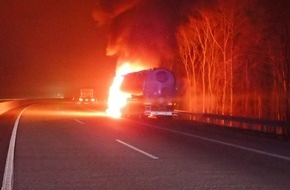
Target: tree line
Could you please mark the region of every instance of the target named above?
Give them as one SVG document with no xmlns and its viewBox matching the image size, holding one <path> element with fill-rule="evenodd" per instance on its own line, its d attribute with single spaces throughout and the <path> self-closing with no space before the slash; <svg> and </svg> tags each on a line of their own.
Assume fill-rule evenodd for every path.
<svg viewBox="0 0 290 190">
<path fill-rule="evenodd" d="M 233 0 L 216 0 L 212 6 L 208 6 L 207 2 L 200 0 L 195 5 L 185 21 L 177 28 L 178 56 L 178 62 L 172 66 L 178 71 L 177 75 L 184 78 L 187 90 L 183 98 L 183 109 L 195 112 L 243 116 L 261 118 L 289 121 L 290 115 L 289 111 L 290 61 L 290 14 L 289 12 L 290 4 L 287 0 L 275 1 L 243 0 L 245 1 Z"/>
</svg>

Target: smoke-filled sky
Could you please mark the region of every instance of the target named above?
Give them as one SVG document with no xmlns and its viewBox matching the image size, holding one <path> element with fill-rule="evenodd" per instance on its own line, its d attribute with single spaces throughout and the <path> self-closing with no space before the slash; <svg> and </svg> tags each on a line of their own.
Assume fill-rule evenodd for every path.
<svg viewBox="0 0 290 190">
<path fill-rule="evenodd" d="M 114 74 L 115 64 L 115 59 L 106 57 L 106 48 L 107 42 L 106 27 L 97 27 L 97 22 L 93 19 L 92 14 L 95 4 L 94 0 L 79 1 L 63 0 L 51 0 L 47 1 L 41 0 L 0 0 L 0 98 L 53 97 L 62 94 L 71 96 L 72 92 L 77 91 L 82 87 L 92 87 L 98 89 L 104 89 L 109 83 L 109 81 Z"/>
<path fill-rule="evenodd" d="M 41 0 L 1 0 L 0 7 L 0 98 L 52 97 L 58 94 L 71 95 L 71 91 L 76 91 L 82 87 L 92 87 L 98 89 L 102 95 L 106 92 L 114 74 L 117 62 L 124 61 L 140 61 L 148 67 L 157 66 L 162 60 L 173 58 L 176 46 L 175 33 L 176 26 L 186 14 L 187 5 L 194 0 L 90 0 L 82 1 L 60 0 L 51 0 L 47 1 Z"/>
<path fill-rule="evenodd" d="M 67 0 L 0 0 L 0 98 L 52 97 L 61 94 L 68 96 L 82 87 L 93 87 L 102 95 L 106 94 L 115 72 L 115 68 L 124 61 L 129 61 L 141 63 L 146 67 L 158 66 L 163 62 L 173 59 L 177 51 L 176 41 L 175 37 L 177 26 L 186 21 L 186 16 L 193 8 L 198 10 L 199 5 L 197 0 L 85 0 L 81 1 Z M 214 5 L 215 0 L 200 1 L 208 7 Z"/>
<path fill-rule="evenodd" d="M 109 23 L 110 26 L 109 41 L 107 48 L 107 55 L 116 55 L 120 61 L 135 61 L 144 64 L 148 67 L 157 66 L 163 61 L 171 59 L 175 56 L 176 48 L 176 43 L 175 36 L 177 27 L 183 20 L 188 12 L 190 5 L 194 4 L 195 0 L 125 0 L 121 1 L 111 0 L 99 0 L 96 5 L 96 8 L 93 14 L 95 20 L 101 25 Z"/>
</svg>

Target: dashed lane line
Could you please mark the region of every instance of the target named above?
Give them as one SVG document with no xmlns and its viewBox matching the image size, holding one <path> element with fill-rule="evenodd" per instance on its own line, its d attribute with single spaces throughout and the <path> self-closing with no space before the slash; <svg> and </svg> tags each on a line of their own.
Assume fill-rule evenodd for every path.
<svg viewBox="0 0 290 190">
<path fill-rule="evenodd" d="M 156 160 L 156 159 L 160 159 L 159 158 L 151 154 L 144 151 L 129 144 L 118 139 L 116 139 L 117 143 L 118 141 L 119 143 L 124 145 L 134 150 L 147 156 L 148 157 L 149 157 Z"/>
<path fill-rule="evenodd" d="M 77 119 L 74 119 L 75 121 L 81 124 L 85 124 L 85 123 Z"/>
</svg>

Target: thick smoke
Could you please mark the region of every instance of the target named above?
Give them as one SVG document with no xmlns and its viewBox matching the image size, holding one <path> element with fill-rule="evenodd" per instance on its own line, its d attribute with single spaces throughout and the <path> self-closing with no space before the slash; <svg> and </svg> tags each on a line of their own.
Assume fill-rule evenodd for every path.
<svg viewBox="0 0 290 190">
<path fill-rule="evenodd" d="M 118 56 L 120 62 L 124 61 L 139 62 L 148 67 L 157 66 L 163 61 L 166 61 L 174 58 L 177 46 L 175 34 L 176 34 L 177 27 L 186 17 L 189 10 L 195 0 L 109 0 L 99 0 L 96 5 L 96 8 L 93 14 L 94 18 L 99 25 L 109 24 L 110 28 L 109 36 L 109 40 L 107 48 L 107 55 L 113 55 Z"/>
</svg>

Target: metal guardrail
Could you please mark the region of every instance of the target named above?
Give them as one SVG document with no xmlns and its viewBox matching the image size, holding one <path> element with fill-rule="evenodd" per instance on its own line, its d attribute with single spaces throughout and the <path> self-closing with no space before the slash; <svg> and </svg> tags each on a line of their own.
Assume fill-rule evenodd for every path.
<svg viewBox="0 0 290 190">
<path fill-rule="evenodd" d="M 0 115 L 8 111 L 9 110 L 22 106 L 28 105 L 33 103 L 36 101 L 34 100 L 30 100 L 20 99 L 16 99 L 14 100 L 4 100 L 0 102 Z"/>
<path fill-rule="evenodd" d="M 6 100 L 2 99 L 0 101 L 0 115 L 8 111 L 9 110 L 22 106 L 24 106 L 36 103 L 37 102 L 45 102 L 53 100 L 54 101 L 56 100 L 63 101 L 63 99 L 59 99 L 55 98 L 56 99 L 51 98 L 48 98 L 44 99 L 4 99 Z"/>
<path fill-rule="evenodd" d="M 290 136 L 290 123 L 285 121 L 268 120 L 253 118 L 240 117 L 223 115 L 209 114 L 203 113 L 205 114 L 200 114 L 179 110 L 175 110 L 179 117 L 191 120 L 217 125 L 227 127 L 243 129 L 255 131 L 265 133 L 283 136 Z"/>
</svg>

